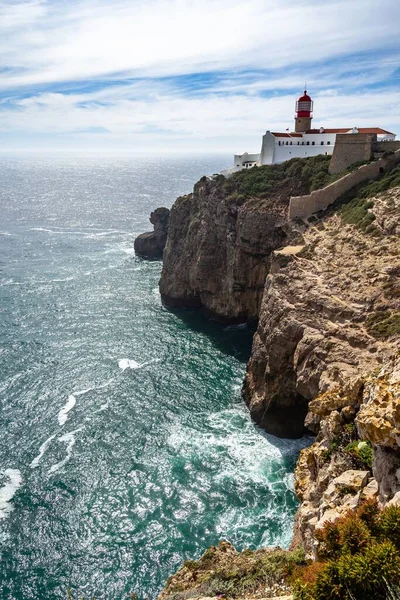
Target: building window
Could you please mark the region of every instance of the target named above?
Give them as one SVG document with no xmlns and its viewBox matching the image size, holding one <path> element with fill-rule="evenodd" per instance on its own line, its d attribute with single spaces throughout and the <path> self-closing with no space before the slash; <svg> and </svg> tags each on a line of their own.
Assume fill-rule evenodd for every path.
<svg viewBox="0 0 400 600">
<path fill-rule="evenodd" d="M 306 144 L 309 145 L 310 145 L 310 142 L 308 140 Z"/>
<path fill-rule="evenodd" d="M 290 141 L 290 145 L 292 145 L 292 141 Z"/>
<path fill-rule="evenodd" d="M 321 145 L 324 145 L 324 141 L 321 141 Z"/>
<path fill-rule="evenodd" d="M 330 145 L 332 143 L 329 141 L 327 141 L 327 145 Z"/>
<path fill-rule="evenodd" d="M 314 146 L 315 145 L 315 141 L 312 141 L 312 145 Z"/>
<path fill-rule="evenodd" d="M 300 142 L 298 140 L 297 145 L 300 145 Z"/>
<path fill-rule="evenodd" d="M 279 147 L 281 144 L 280 140 L 278 143 Z"/>
<path fill-rule="evenodd" d="M 302 141 L 302 145 L 304 145 L 304 141 Z"/>
</svg>

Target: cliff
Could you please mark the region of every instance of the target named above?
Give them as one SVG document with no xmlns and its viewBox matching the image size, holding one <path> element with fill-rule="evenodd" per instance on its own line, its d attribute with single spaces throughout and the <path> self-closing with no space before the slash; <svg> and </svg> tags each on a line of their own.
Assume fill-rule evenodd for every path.
<svg viewBox="0 0 400 600">
<path fill-rule="evenodd" d="M 295 159 L 283 165 L 267 166 L 240 172 L 228 179 L 222 176 L 211 178 L 204 177 L 195 185 L 193 193 L 177 199 L 171 210 L 168 238 L 164 254 L 163 269 L 160 284 L 160 291 L 164 304 L 173 307 L 199 307 L 212 317 L 229 322 L 257 322 L 266 278 L 269 271 L 272 250 L 283 246 L 288 238 L 287 216 L 290 196 L 306 193 L 330 179 L 328 172 L 329 161 L 323 155 L 307 160 Z"/>
<path fill-rule="evenodd" d="M 295 474 L 295 491 L 301 503 L 296 518 L 292 552 L 270 550 L 236 552 L 229 544 L 211 549 L 198 561 L 190 561 L 168 582 L 161 600 L 222 594 L 239 598 L 270 598 L 294 592 L 296 600 L 324 600 L 353 597 L 383 599 L 394 597 L 385 582 L 400 584 L 400 537 L 390 537 L 400 524 L 400 468 L 400 172 L 399 167 L 373 183 L 367 181 L 340 199 L 329 213 L 316 215 L 309 221 L 287 221 L 287 196 L 234 199 L 234 214 L 229 214 L 229 201 L 219 182 L 202 181 L 190 196 L 180 200 L 170 213 L 174 231 L 168 241 L 161 290 L 170 289 L 175 300 L 196 299 L 194 304 L 226 318 L 257 318 L 254 307 L 259 306 L 258 323 L 242 393 L 254 419 L 266 430 L 277 435 L 296 437 L 308 430 L 316 435 L 315 442 L 300 454 Z M 259 230 L 252 225 L 246 239 L 251 239 L 252 231 L 269 244 L 258 257 L 266 274 L 265 284 L 257 302 L 246 283 L 240 294 L 231 299 L 233 278 L 243 275 L 242 268 L 251 252 L 241 249 L 240 222 L 254 211 L 257 223 L 266 210 L 275 220 L 265 236 L 265 225 Z M 189 222 L 193 213 L 198 224 L 184 229 L 179 243 L 179 225 Z M 201 278 L 177 272 L 185 264 L 187 270 L 200 268 Z M 354 539 L 365 540 L 349 553 L 348 547 Z M 274 236 L 277 230 L 281 231 L 281 247 Z M 175 269 L 178 283 L 168 280 Z M 304 547 L 305 557 L 295 552 Z M 367 564 L 375 565 L 371 571 L 365 570 Z M 236 268 L 225 272 L 227 264 Z M 218 264 L 218 277 L 212 274 Z M 232 227 L 230 240 L 227 222 Z M 273 194 L 279 188 L 275 181 Z M 204 292 L 210 280 L 209 293 Z"/>
<path fill-rule="evenodd" d="M 400 211 L 400 195 L 398 188 L 368 201 L 371 207 L 359 210 L 359 224 L 346 224 L 345 218 L 349 219 L 352 211 L 345 205 L 339 212 L 321 219 L 313 226 L 305 228 L 299 238 L 300 245 L 282 249 L 273 253 L 271 260 L 271 272 L 267 278 L 260 313 L 259 322 L 247 371 L 243 393 L 254 419 L 269 432 L 276 435 L 292 437 L 301 436 L 305 426 L 315 432 L 312 416 L 305 418 L 309 401 L 323 393 L 357 379 L 360 373 L 370 372 L 379 367 L 390 355 L 399 332 L 398 299 Z M 361 226 L 364 218 L 372 230 Z"/>
</svg>

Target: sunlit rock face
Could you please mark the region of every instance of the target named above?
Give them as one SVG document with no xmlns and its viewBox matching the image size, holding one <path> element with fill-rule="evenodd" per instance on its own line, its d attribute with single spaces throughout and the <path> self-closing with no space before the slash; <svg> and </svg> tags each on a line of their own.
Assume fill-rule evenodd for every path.
<svg viewBox="0 0 400 600">
<path fill-rule="evenodd" d="M 164 263 L 160 286 L 163 302 L 170 307 L 199 307 L 211 316 L 223 321 L 235 323 L 257 321 L 266 277 L 269 270 L 271 251 L 281 246 L 288 235 L 285 230 L 288 199 L 281 203 L 245 202 L 234 195 L 229 196 L 222 187 L 203 177 L 195 186 L 193 193 L 177 199 L 171 210 L 168 239 L 164 255 Z"/>
</svg>

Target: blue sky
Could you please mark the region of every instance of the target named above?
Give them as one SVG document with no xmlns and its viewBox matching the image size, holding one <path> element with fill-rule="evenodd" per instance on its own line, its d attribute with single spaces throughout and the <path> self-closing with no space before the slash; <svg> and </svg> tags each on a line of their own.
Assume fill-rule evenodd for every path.
<svg viewBox="0 0 400 600">
<path fill-rule="evenodd" d="M 259 150 L 261 136 L 266 129 L 279 130 L 293 127 L 294 102 L 302 91 L 305 79 L 314 101 L 314 125 L 328 127 L 379 126 L 400 134 L 400 0 L 51 0 L 0 0 L 0 149 L 5 150 L 83 150 L 113 152 L 239 152 Z"/>
</svg>

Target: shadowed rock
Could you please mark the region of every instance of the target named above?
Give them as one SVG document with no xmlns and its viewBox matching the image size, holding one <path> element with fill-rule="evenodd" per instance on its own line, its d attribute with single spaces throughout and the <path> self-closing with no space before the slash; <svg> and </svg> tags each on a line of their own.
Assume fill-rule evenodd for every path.
<svg viewBox="0 0 400 600">
<path fill-rule="evenodd" d="M 154 231 L 141 234 L 135 239 L 134 246 L 136 254 L 149 259 L 161 258 L 166 244 L 168 229 L 169 214 L 170 210 L 164 207 L 160 207 L 151 213 L 150 220 L 154 227 Z"/>
</svg>

